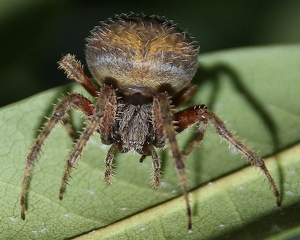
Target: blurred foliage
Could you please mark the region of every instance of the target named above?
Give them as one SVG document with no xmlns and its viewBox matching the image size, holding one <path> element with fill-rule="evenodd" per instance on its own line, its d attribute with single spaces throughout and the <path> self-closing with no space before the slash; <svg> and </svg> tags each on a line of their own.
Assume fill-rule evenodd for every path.
<svg viewBox="0 0 300 240">
<path fill-rule="evenodd" d="M 78 0 L 60 1 L 56 0 L 48 1 L 34 0 L 30 1 L 12 0 L 0 0 L 0 34 L 1 38 L 0 59 L 0 79 L 1 83 L 0 96 L 0 106 L 5 105 L 24 98 L 46 89 L 68 83 L 62 71 L 57 70 L 57 62 L 63 54 L 70 53 L 75 54 L 84 62 L 84 49 L 85 39 L 93 28 L 99 21 L 116 14 L 130 11 L 161 15 L 173 20 L 181 27 L 188 30 L 201 45 L 201 53 L 231 48 L 254 45 L 267 45 L 277 43 L 295 43 L 300 41 L 299 15 L 300 1 L 274 1 L 264 2 L 256 0 L 240 1 L 194 1 L 190 0 L 184 1 L 178 0 L 154 1 L 140 1 L 136 0 L 124 1 L 88 1 Z"/>
</svg>

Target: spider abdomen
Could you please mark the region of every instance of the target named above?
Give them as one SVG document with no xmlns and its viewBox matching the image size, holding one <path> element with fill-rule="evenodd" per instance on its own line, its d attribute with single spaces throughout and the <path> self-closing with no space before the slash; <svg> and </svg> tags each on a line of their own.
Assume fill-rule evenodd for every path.
<svg viewBox="0 0 300 240">
<path fill-rule="evenodd" d="M 96 80 L 101 83 L 106 83 L 106 79 L 116 79 L 118 89 L 124 89 L 132 86 L 145 87 L 150 88 L 153 92 L 157 92 L 162 85 L 168 85 L 173 92 L 177 92 L 189 83 L 196 71 L 197 67 L 198 46 L 188 37 L 186 33 L 171 23 L 153 16 L 147 17 L 136 15 L 127 15 L 123 14 L 99 23 L 101 24 L 92 31 L 92 36 L 87 39 L 86 56 L 88 66 Z"/>
</svg>

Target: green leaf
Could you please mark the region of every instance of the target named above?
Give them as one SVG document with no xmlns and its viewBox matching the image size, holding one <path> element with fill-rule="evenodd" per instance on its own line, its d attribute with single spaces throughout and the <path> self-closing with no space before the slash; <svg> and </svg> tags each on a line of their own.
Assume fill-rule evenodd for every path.
<svg viewBox="0 0 300 240">
<path fill-rule="evenodd" d="M 151 158 L 147 158 L 143 164 L 139 163 L 139 156 L 130 154 L 118 154 L 115 161 L 116 171 L 113 186 L 108 186 L 101 180 L 104 167 L 103 161 L 109 146 L 102 145 L 97 134 L 93 136 L 77 167 L 72 173 L 72 178 L 62 201 L 58 200 L 58 192 L 67 156 L 73 144 L 62 127 L 58 126 L 48 139 L 34 168 L 27 198 L 26 221 L 21 220 L 19 201 L 23 174 L 29 149 L 45 120 L 42 116 L 51 115 L 52 103 L 56 103 L 58 97 L 70 90 L 70 86 L 53 89 L 3 108 L 0 112 L 0 146 L 1 164 L 0 187 L 1 203 L 0 207 L 1 239 L 61 239 L 82 235 L 78 239 L 176 239 L 183 238 L 200 239 L 224 238 L 237 239 L 262 239 L 295 227 L 300 225 L 299 214 L 300 194 L 300 111 L 299 104 L 300 82 L 300 46 L 276 46 L 239 49 L 204 55 L 200 55 L 200 68 L 193 82 L 199 85 L 199 93 L 185 107 L 195 104 L 204 103 L 226 122 L 226 126 L 233 131 L 250 146 L 262 156 L 269 156 L 266 163 L 281 192 L 283 203 L 280 209 L 276 208 L 275 198 L 262 173 L 251 166 L 245 167 L 248 162 L 235 153 L 223 140 L 220 144 L 219 136 L 210 128 L 202 144 L 186 159 L 193 218 L 193 233 L 187 233 L 187 219 L 184 199 L 181 195 L 181 191 L 172 159 L 165 151 L 159 151 L 162 160 L 163 182 L 161 189 L 155 190 L 150 187 Z M 192 140 L 193 130 L 178 135 L 179 143 L 182 147 Z M 81 87 L 76 86 L 73 90 L 80 93 L 84 92 Z M 83 235 L 95 229 L 98 231 Z"/>
</svg>

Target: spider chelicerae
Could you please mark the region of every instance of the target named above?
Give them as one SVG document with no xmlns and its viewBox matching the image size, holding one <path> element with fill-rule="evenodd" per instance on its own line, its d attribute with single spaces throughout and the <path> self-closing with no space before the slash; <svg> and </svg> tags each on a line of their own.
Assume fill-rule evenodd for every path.
<svg viewBox="0 0 300 240">
<path fill-rule="evenodd" d="M 82 133 L 77 140 L 67 160 L 67 164 L 58 196 L 62 200 L 70 173 L 80 157 L 90 138 L 95 132 L 99 133 L 103 144 L 111 145 L 105 160 L 104 181 L 108 184 L 112 183 L 113 162 L 115 152 L 125 153 L 129 151 L 135 151 L 141 155 L 140 162 L 151 155 L 153 168 L 152 175 L 152 183 L 154 188 L 159 188 L 161 180 L 161 164 L 155 148 L 162 148 L 168 143 L 180 181 L 186 203 L 188 219 L 188 229 L 192 229 L 192 222 L 184 160 L 202 140 L 209 123 L 213 125 L 217 133 L 254 165 L 260 168 L 268 180 L 274 192 L 279 207 L 281 203 L 280 196 L 275 183 L 261 158 L 226 129 L 224 123 L 204 105 L 197 105 L 177 112 L 173 109 L 191 98 L 196 91 L 196 86 L 191 84 L 191 80 L 196 72 L 198 63 L 197 58 L 199 50 L 197 43 L 170 21 L 154 16 L 147 16 L 132 13 L 118 15 L 103 21 L 91 32 L 91 36 L 87 38 L 86 53 L 87 64 L 94 78 L 102 87 L 98 88 L 86 75 L 80 62 L 76 60 L 75 56 L 68 54 L 59 61 L 59 67 L 64 70 L 69 78 L 74 80 L 80 84 L 96 99 L 94 103 L 82 95 L 75 93 L 71 93 L 58 103 L 52 115 L 33 145 L 27 157 L 27 163 L 22 184 L 21 203 L 21 217 L 25 220 L 25 202 L 29 180 L 34 163 L 37 158 L 46 139 L 58 123 L 62 123 L 71 137 L 75 136 L 73 135 L 68 113 L 72 108 L 80 111 L 87 117 L 86 125 Z M 197 125 L 195 137 L 185 150 L 181 152 L 176 139 L 176 135 L 192 125 Z"/>
</svg>

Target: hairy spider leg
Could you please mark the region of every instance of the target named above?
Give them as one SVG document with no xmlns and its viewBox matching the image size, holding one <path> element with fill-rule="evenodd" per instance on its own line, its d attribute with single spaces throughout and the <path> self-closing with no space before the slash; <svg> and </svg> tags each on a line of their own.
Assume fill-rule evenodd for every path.
<svg viewBox="0 0 300 240">
<path fill-rule="evenodd" d="M 197 93 L 198 89 L 198 87 L 197 86 L 190 83 L 191 84 L 189 84 L 178 92 L 172 100 L 172 104 L 176 107 L 180 105 L 190 99 Z"/>
<path fill-rule="evenodd" d="M 94 97 L 97 98 L 99 94 L 99 90 L 98 89 L 91 81 L 86 75 L 83 70 L 83 66 L 81 65 L 80 61 L 76 60 L 74 55 L 68 54 L 64 56 L 63 56 L 61 60 L 58 62 L 59 66 L 59 68 L 64 70 L 67 75 L 68 78 L 74 80 L 82 85 L 87 91 L 89 93 Z"/>
<path fill-rule="evenodd" d="M 158 188 L 160 187 L 161 179 L 161 164 L 158 156 L 153 146 L 154 145 L 149 145 L 150 151 L 151 151 L 152 161 L 153 172 L 152 173 L 152 180 L 151 184 L 152 184 L 154 188 Z"/>
<path fill-rule="evenodd" d="M 93 110 L 93 106 L 91 101 L 79 94 L 73 93 L 64 98 L 56 107 L 52 116 L 46 124 L 33 145 L 27 157 L 27 162 L 22 184 L 21 201 L 20 199 L 21 207 L 21 217 L 24 221 L 25 217 L 25 205 L 26 201 L 25 200 L 27 193 L 27 188 L 34 162 L 37 158 L 44 143 L 47 138 L 56 125 L 58 123 L 64 121 L 68 115 L 68 112 L 73 108 L 81 111 L 88 116 L 92 114 Z"/>
<path fill-rule="evenodd" d="M 94 106 L 94 110 L 88 121 L 84 130 L 80 137 L 77 141 L 70 155 L 67 160 L 67 164 L 64 175 L 62 179 L 61 185 L 59 193 L 59 200 L 63 199 L 63 195 L 65 191 L 66 185 L 72 170 L 81 155 L 81 154 L 90 138 L 93 134 L 99 127 L 99 123 L 101 126 L 101 120 L 107 107 L 107 106 L 111 106 L 116 105 L 116 97 L 114 89 L 110 86 L 104 85 L 100 92 L 98 97 Z"/>
<path fill-rule="evenodd" d="M 193 111 L 194 109 L 199 107 L 202 108 L 206 108 L 206 106 L 205 105 L 201 105 L 199 106 L 193 107 L 174 113 L 174 119 L 176 122 L 176 129 L 177 133 L 179 133 L 183 131 L 187 128 L 195 124 L 197 124 L 197 130 L 195 134 L 194 139 L 182 153 L 184 159 L 200 144 L 204 137 L 206 130 L 208 126 L 208 120 L 204 118 L 203 117 L 200 121 L 198 118 L 197 111 Z"/>
<path fill-rule="evenodd" d="M 151 153 L 152 161 L 152 167 L 153 169 L 151 177 L 151 185 L 156 189 L 160 187 L 161 181 L 161 164 L 158 156 L 155 150 L 153 145 L 152 144 L 148 144 L 147 146 L 146 144 L 147 152 L 149 152 L 150 155 Z M 142 158 L 146 155 L 142 155 L 141 160 Z"/>
<path fill-rule="evenodd" d="M 110 148 L 108 152 L 104 162 L 105 162 L 105 170 L 103 176 L 103 178 L 106 184 L 108 185 L 112 184 L 113 171 L 113 167 L 114 153 L 116 150 L 118 146 L 115 142 Z"/>
<path fill-rule="evenodd" d="M 83 70 L 83 66 L 81 65 L 80 61 L 76 60 L 74 55 L 68 54 L 64 56 L 63 56 L 61 60 L 58 62 L 59 66 L 59 70 L 60 69 L 64 70 L 66 74 L 69 79 L 74 80 L 83 86 L 86 90 L 89 93 L 95 98 L 97 98 L 99 93 L 98 89 L 85 74 Z M 71 115 L 70 115 L 61 120 L 68 134 L 75 143 L 77 137 L 77 135 L 74 131 L 70 123 L 71 121 Z"/>
<path fill-rule="evenodd" d="M 173 123 L 173 116 L 171 107 L 169 99 L 167 94 L 165 93 L 159 93 L 158 95 L 154 97 L 154 101 L 158 101 L 157 103 L 159 106 L 160 111 L 162 118 L 164 127 L 169 144 L 172 155 L 175 160 L 175 166 L 178 172 L 181 186 L 183 190 L 183 193 L 185 198 L 188 218 L 188 230 L 192 230 L 192 224 L 191 207 L 190 207 L 188 191 L 186 175 L 185 170 L 185 166 L 183 161 L 183 157 L 179 148 L 178 141 L 177 143 L 176 136 L 176 132 Z"/>
<path fill-rule="evenodd" d="M 266 177 L 273 190 L 276 200 L 278 208 L 281 204 L 280 193 L 263 160 L 254 152 L 250 148 L 246 146 L 231 133 L 227 129 L 222 121 L 204 105 L 198 105 L 181 111 L 174 114 L 174 118 L 177 123 L 178 128 L 176 129 L 178 133 L 181 132 L 188 127 L 198 123 L 198 129 L 194 140 L 183 153 L 184 157 L 185 157 L 200 143 L 203 138 L 206 129 L 209 122 L 212 124 L 216 131 L 222 139 L 225 139 L 228 144 L 233 147 L 250 161 L 251 164 L 256 166 L 260 168 Z"/>
</svg>

